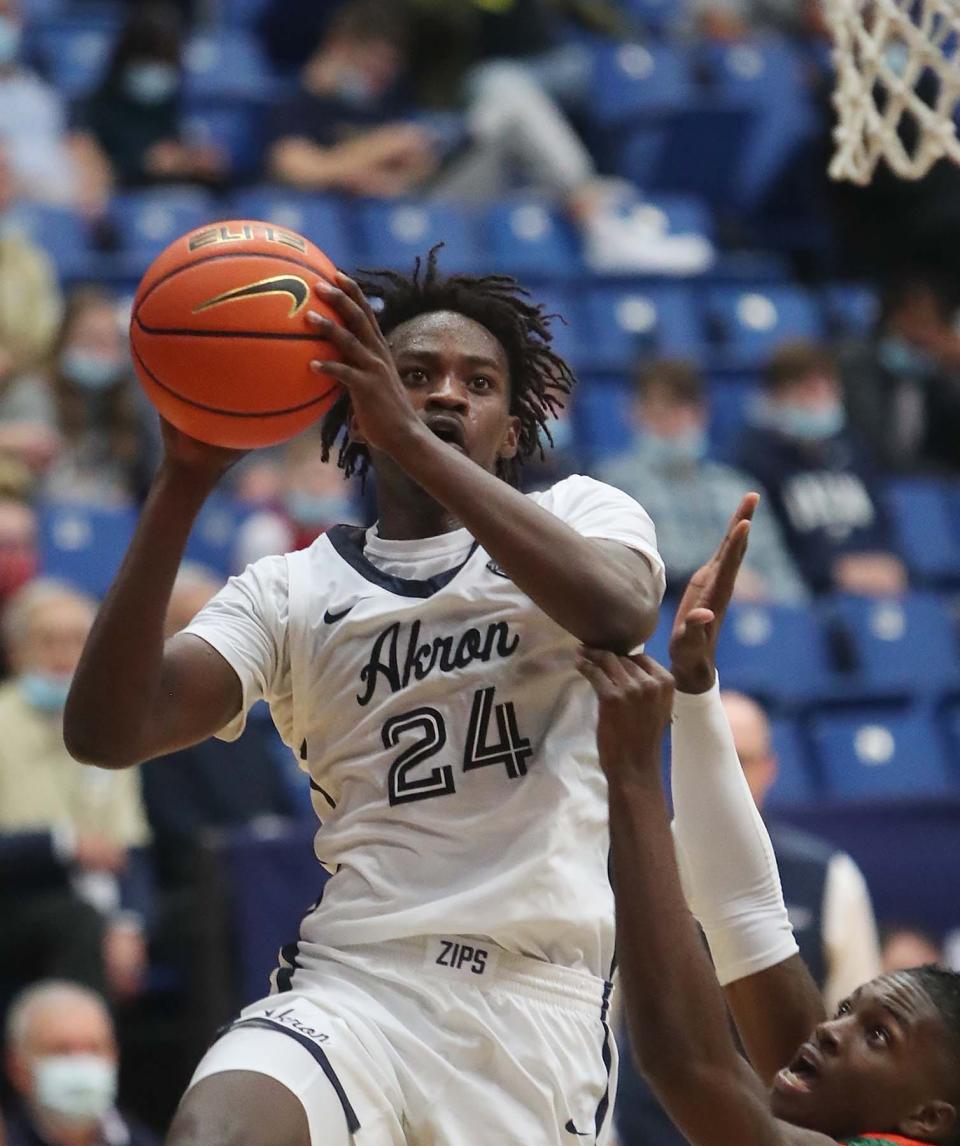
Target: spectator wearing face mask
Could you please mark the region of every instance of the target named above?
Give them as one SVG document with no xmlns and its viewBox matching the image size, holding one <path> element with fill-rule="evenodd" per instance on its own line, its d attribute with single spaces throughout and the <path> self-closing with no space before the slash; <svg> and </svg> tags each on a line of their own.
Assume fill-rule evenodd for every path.
<svg viewBox="0 0 960 1146">
<path fill-rule="evenodd" d="M 7 1125 L 7 1146 L 155 1146 L 159 1141 L 151 1131 L 117 1109 L 118 1053 L 113 1025 L 105 1002 L 96 992 L 64 980 L 42 980 L 23 990 L 14 1000 L 6 1017 L 6 1068 L 18 1105 Z"/>
<path fill-rule="evenodd" d="M 848 429 L 835 361 L 826 349 L 813 343 L 795 342 L 781 346 L 766 368 L 764 396 L 736 449 L 737 463 L 765 486 L 789 547 L 809 586 L 816 592 L 835 590 L 870 596 L 897 595 L 907 588 L 907 574 L 895 547 L 874 474 L 872 463 Z"/>
<path fill-rule="evenodd" d="M 851 425 L 884 469 L 902 473 L 960 473 L 960 336 L 956 324 L 956 297 L 936 276 L 928 275 L 902 275 L 891 282 L 883 294 L 878 325 L 871 338 L 846 348 L 840 360 L 845 402 Z"/>
<path fill-rule="evenodd" d="M 55 458 L 40 469 L 42 496 L 53 500 L 119 505 L 141 498 L 152 473 L 156 450 L 155 420 L 134 380 L 126 342 L 112 294 L 98 287 L 78 287 L 69 295 L 49 368 L 43 374 L 27 374 L 12 384 L 0 412 L 0 444 L 5 430 L 12 437 L 14 428 L 45 426 L 58 437 Z"/>
<path fill-rule="evenodd" d="M 209 145 L 192 143 L 184 138 L 181 121 L 182 46 L 180 17 L 177 10 L 161 2 L 134 6 L 116 44 L 101 85 L 75 112 L 75 127 L 88 146 L 100 153 L 116 186 L 129 187 L 168 182 L 220 183 L 226 172 L 226 159 L 221 151 Z"/>
<path fill-rule="evenodd" d="M 695 365 L 679 360 L 660 360 L 639 371 L 632 411 L 637 435 L 632 449 L 598 467 L 600 479 L 640 498 L 657 525 L 658 546 L 666 564 L 668 589 L 681 590 L 689 576 L 710 557 L 714 538 L 725 529 L 730 509 L 747 491 L 759 488 L 753 477 L 708 458 L 708 405 L 701 376 Z M 791 602 L 805 598 L 805 587 L 783 543 L 776 522 L 762 497 L 751 527 L 751 546 L 738 579 L 738 595 L 743 599 Z"/>
<path fill-rule="evenodd" d="M 232 565 L 238 570 L 264 556 L 306 548 L 331 526 L 337 524 L 359 524 L 362 519 L 361 509 L 342 473 L 332 461 L 324 462 L 321 455 L 321 444 L 316 434 L 306 433 L 286 446 L 281 457 L 276 492 L 269 502 L 248 518 L 239 529 L 234 548 Z"/>
<path fill-rule="evenodd" d="M 84 979 L 101 977 L 114 997 L 128 998 L 140 990 L 146 970 L 145 928 L 150 909 L 148 844 L 149 834 L 140 796 L 140 778 L 137 772 L 78 769 L 63 745 L 62 713 L 70 683 L 96 611 L 96 604 L 61 582 L 37 578 L 12 597 L 4 610 L 2 634 L 13 677 L 0 687 L 0 916 L 0 985 L 27 981 L 46 967 L 60 969 L 73 939 L 70 917 L 77 899 L 97 911 L 103 935 L 91 967 L 89 946 L 84 945 Z M 77 912 L 89 930 L 88 912 Z"/>
<path fill-rule="evenodd" d="M 90 218 L 98 218 L 104 211 L 109 191 L 105 170 L 96 160 L 83 140 L 71 136 L 68 130 L 66 109 L 58 92 L 23 62 L 24 17 L 16 0 L 0 0 L 0 146 L 6 152 L 11 185 L 9 192 L 11 200 L 70 205 L 75 206 Z"/>
</svg>

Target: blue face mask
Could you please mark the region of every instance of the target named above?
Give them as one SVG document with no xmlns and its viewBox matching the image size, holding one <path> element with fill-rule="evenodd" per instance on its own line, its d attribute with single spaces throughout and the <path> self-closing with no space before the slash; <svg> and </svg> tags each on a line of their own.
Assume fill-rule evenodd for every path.
<svg viewBox="0 0 960 1146">
<path fill-rule="evenodd" d="M 883 367 L 891 373 L 898 376 L 917 377 L 927 375 L 934 372 L 935 366 L 932 360 L 926 353 L 898 335 L 888 335 L 879 340 L 877 349 L 879 359 Z"/>
<path fill-rule="evenodd" d="M 18 56 L 22 39 L 22 30 L 20 24 L 7 15 L 0 15 L 0 66 L 12 64 Z"/>
<path fill-rule="evenodd" d="M 60 366 L 64 377 L 84 390 L 93 391 L 102 391 L 110 388 L 122 379 L 124 371 L 123 364 L 114 359 L 105 357 L 85 350 L 67 348 L 62 355 Z"/>
<path fill-rule="evenodd" d="M 843 405 L 839 403 L 812 408 L 788 402 L 781 402 L 770 405 L 770 418 L 774 426 L 787 437 L 806 442 L 817 442 L 826 440 L 836 435 L 844 428 L 846 421 Z"/>
<path fill-rule="evenodd" d="M 284 506 L 291 519 L 298 525 L 311 527 L 316 526 L 328 526 L 351 520 L 353 512 L 350 499 L 336 495 L 316 495 L 293 489 L 284 495 Z"/>
<path fill-rule="evenodd" d="M 123 83 L 128 95 L 137 102 L 148 105 L 157 105 L 173 98 L 179 89 L 180 81 L 179 70 L 175 65 L 158 61 L 146 61 L 129 65 L 124 74 Z"/>
<path fill-rule="evenodd" d="M 24 697 L 31 706 L 43 712 L 51 713 L 60 712 L 64 708 L 72 679 L 72 675 L 64 676 L 38 672 L 25 672 L 18 678 Z"/>
<path fill-rule="evenodd" d="M 691 430 L 678 436 L 669 437 L 645 431 L 642 441 L 644 451 L 654 465 L 691 465 L 703 459 L 707 453 L 708 439 L 704 430 Z"/>
</svg>

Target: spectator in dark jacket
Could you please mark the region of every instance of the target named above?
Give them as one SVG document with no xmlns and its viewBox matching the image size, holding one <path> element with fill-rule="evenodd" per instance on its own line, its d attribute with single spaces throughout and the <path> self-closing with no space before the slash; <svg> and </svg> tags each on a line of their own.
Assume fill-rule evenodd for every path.
<svg viewBox="0 0 960 1146">
<path fill-rule="evenodd" d="M 189 142 L 182 133 L 181 114 L 182 47 L 180 19 L 176 10 L 162 2 L 134 6 L 119 37 L 101 85 L 76 112 L 76 128 L 87 145 L 98 150 L 116 185 L 123 187 L 185 181 L 214 184 L 220 181 L 225 171 L 225 158 L 217 148 Z"/>
<path fill-rule="evenodd" d="M 847 429 L 839 378 L 832 355 L 819 345 L 797 342 L 784 345 L 773 356 L 766 370 L 764 399 L 738 445 L 736 464 L 756 477 L 766 490 L 795 560 L 811 588 L 818 593 L 832 589 L 873 596 L 897 594 L 906 589 L 906 571 L 896 551 L 871 464 Z"/>
<path fill-rule="evenodd" d="M 841 362 L 847 412 L 854 431 L 885 469 L 903 473 L 960 473 L 960 337 L 955 326 L 956 296 L 931 274 L 898 276 L 884 292 L 878 325 L 871 338 L 847 348 Z"/>
</svg>

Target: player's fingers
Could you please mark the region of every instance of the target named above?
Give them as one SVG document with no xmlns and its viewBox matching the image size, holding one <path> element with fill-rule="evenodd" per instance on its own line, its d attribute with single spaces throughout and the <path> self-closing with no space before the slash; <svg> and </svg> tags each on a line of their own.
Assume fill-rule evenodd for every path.
<svg viewBox="0 0 960 1146">
<path fill-rule="evenodd" d="M 317 333 L 340 350 L 344 357 L 353 362 L 371 366 L 378 360 L 377 355 L 359 338 L 348 328 L 315 311 L 309 311 L 306 317 Z"/>
<path fill-rule="evenodd" d="M 317 374 L 323 374 L 344 385 L 349 389 L 354 385 L 363 380 L 366 376 L 365 372 L 354 367 L 345 362 L 316 360 L 311 360 L 310 365 L 311 371 Z"/>
<path fill-rule="evenodd" d="M 630 659 L 636 668 L 644 672 L 650 677 L 665 685 L 673 685 L 673 677 L 666 668 L 653 658 L 646 654 L 642 653 L 633 655 Z"/>
<path fill-rule="evenodd" d="M 371 325 L 379 331 L 379 321 L 367 297 L 355 280 L 342 272 L 337 272 L 336 283 L 353 302 L 363 311 Z"/>
<path fill-rule="evenodd" d="M 591 660 L 578 656 L 575 662 L 575 669 L 589 682 L 600 699 L 609 699 L 616 695 L 617 690 L 604 671 Z"/>
<path fill-rule="evenodd" d="M 737 523 L 729 538 L 729 543 L 717 570 L 712 591 L 709 596 L 710 606 L 718 611 L 723 611 L 729 603 L 742 562 L 746 553 L 751 523 L 747 518 Z"/>
<path fill-rule="evenodd" d="M 630 662 L 628 658 L 622 658 L 611 652 L 585 646 L 581 646 L 580 653 L 603 670 L 610 680 L 621 687 L 629 684 L 631 679 L 629 670 Z"/>
<path fill-rule="evenodd" d="M 331 283 L 324 279 L 319 279 L 315 284 L 316 293 L 322 298 L 324 302 L 335 310 L 346 329 L 367 346 L 380 346 L 383 338 L 376 321 L 371 319 L 357 301 L 338 286 Z"/>
<path fill-rule="evenodd" d="M 743 521 L 751 521 L 759 501 L 759 495 L 755 492 L 750 492 L 744 495 L 730 519 L 723 538 L 714 556 L 713 560 L 718 563 L 723 561 L 734 542 Z"/>
</svg>

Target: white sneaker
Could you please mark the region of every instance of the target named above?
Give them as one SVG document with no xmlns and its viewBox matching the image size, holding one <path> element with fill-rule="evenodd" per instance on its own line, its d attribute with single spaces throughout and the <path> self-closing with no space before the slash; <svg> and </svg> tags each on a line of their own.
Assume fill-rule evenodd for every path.
<svg viewBox="0 0 960 1146">
<path fill-rule="evenodd" d="M 625 209 L 600 209 L 589 216 L 584 223 L 584 256 L 591 269 L 599 273 L 656 273 L 676 275 L 691 275 L 705 272 L 712 264 L 716 253 L 707 237 L 691 233 L 669 234 L 669 222 L 663 212 L 651 205 L 636 203 Z"/>
</svg>

